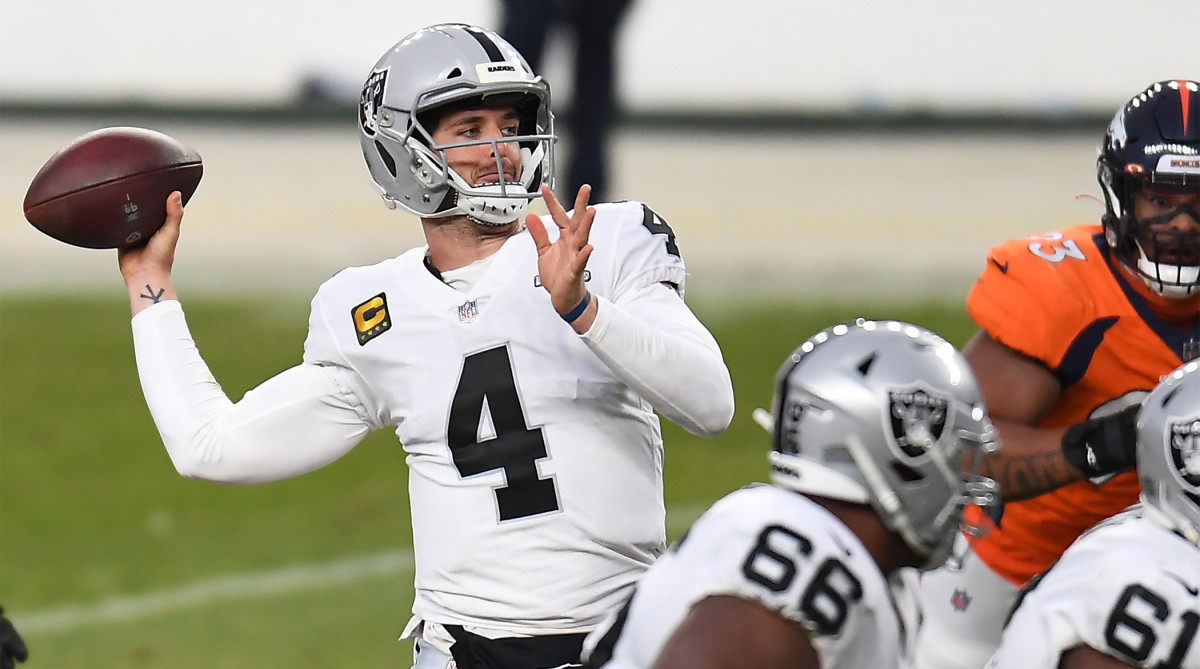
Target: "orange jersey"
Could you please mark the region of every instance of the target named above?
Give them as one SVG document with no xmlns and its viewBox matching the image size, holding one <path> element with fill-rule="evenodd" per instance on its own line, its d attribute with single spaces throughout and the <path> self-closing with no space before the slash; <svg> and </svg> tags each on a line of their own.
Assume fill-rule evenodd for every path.
<svg viewBox="0 0 1200 669">
<path fill-rule="evenodd" d="M 1132 393 L 1141 395 L 1153 388 L 1162 376 L 1182 364 L 1185 344 L 1198 338 L 1198 330 L 1179 327 L 1160 319 L 1129 283 L 1130 279 L 1110 256 L 1099 225 L 1081 225 L 1057 232 L 1007 242 L 992 249 L 986 266 L 967 298 L 969 316 L 991 337 L 1013 349 L 1043 362 L 1059 379 L 1063 391 L 1038 427 L 1059 428 L 1086 420 L 1107 403 Z M 1141 488 L 1135 472 L 1125 472 L 1098 486 L 1084 480 L 1031 499 L 1005 504 L 1001 525 L 973 545 L 976 552 L 992 570 L 1019 586 L 1051 565 L 1083 531 L 1136 501 Z"/>
</svg>

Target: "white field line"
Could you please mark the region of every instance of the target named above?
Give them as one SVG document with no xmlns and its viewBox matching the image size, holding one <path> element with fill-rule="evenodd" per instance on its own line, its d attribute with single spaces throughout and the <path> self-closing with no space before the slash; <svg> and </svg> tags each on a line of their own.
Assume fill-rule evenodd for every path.
<svg viewBox="0 0 1200 669">
<path fill-rule="evenodd" d="M 113 597 L 94 604 L 82 604 L 31 612 L 13 617 L 21 632 L 33 635 L 65 632 L 85 627 L 130 621 L 183 610 L 198 608 L 211 603 L 280 595 L 394 576 L 413 569 L 414 562 L 411 550 L 396 550 L 340 560 L 322 565 L 297 566 L 274 570 L 225 576 L 168 589 L 137 595 Z"/>
<path fill-rule="evenodd" d="M 391 577 L 413 572 L 414 564 L 413 553 L 407 549 L 382 552 L 343 559 L 324 564 L 300 566 L 224 576 L 137 595 L 118 596 L 90 604 L 76 604 L 15 615 L 9 612 L 21 632 L 29 635 L 62 633 L 88 627 L 127 622 L 173 612 L 196 609 L 212 603 L 276 596 Z M 670 510 L 668 526 L 674 534 L 689 526 L 707 507 L 686 506 Z"/>
</svg>

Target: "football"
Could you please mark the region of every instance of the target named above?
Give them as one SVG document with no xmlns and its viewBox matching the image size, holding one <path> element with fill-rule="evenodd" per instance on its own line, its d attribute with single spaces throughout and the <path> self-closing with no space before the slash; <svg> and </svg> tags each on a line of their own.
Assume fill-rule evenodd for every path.
<svg viewBox="0 0 1200 669">
<path fill-rule="evenodd" d="M 94 249 L 119 248 L 143 243 L 165 223 L 167 196 L 178 189 L 185 205 L 201 181 L 203 170 L 202 159 L 196 151 L 172 137 L 150 129 L 131 127 L 109 127 L 90 132 L 74 140 L 49 158 L 30 183 L 23 203 L 26 219 L 40 231 L 67 244 Z"/>
</svg>

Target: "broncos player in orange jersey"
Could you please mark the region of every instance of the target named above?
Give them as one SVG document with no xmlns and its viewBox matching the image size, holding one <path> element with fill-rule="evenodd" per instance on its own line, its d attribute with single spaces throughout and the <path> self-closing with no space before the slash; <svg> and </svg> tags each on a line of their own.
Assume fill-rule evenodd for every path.
<svg viewBox="0 0 1200 669">
<path fill-rule="evenodd" d="M 1200 83 L 1191 79 L 1155 82 L 1119 109 L 1106 132 L 1097 165 L 1107 210 L 1100 225 L 1083 225 L 1011 241 L 995 247 L 967 300 L 968 312 L 981 329 L 963 350 L 981 384 L 1004 447 L 988 460 L 983 473 L 997 480 L 1005 492 L 1005 508 L 994 529 L 974 544 L 962 562 L 925 574 L 920 588 L 925 617 L 914 664 L 923 669 L 975 669 L 985 664 L 999 642 L 1003 623 L 1020 587 L 1052 564 L 1085 529 L 1138 501 L 1139 487 L 1135 466 L 1135 417 L 1142 400 L 1163 376 L 1200 352 Z"/>
</svg>

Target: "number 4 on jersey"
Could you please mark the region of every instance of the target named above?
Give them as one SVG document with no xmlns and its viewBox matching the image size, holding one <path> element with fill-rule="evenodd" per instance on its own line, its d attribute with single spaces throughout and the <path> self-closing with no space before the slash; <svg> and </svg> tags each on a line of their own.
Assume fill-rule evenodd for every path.
<svg viewBox="0 0 1200 669">
<path fill-rule="evenodd" d="M 494 489 L 500 521 L 507 521 L 560 510 L 554 477 L 539 478 L 536 462 L 549 457 L 541 429 L 528 426 L 523 412 L 507 347 L 502 346 L 466 356 L 452 403 L 448 424 L 448 443 L 453 461 L 461 476 L 465 478 L 497 470 L 504 470 L 506 484 Z M 479 428 L 486 405 L 496 434 L 494 438 L 479 440 Z"/>
</svg>

